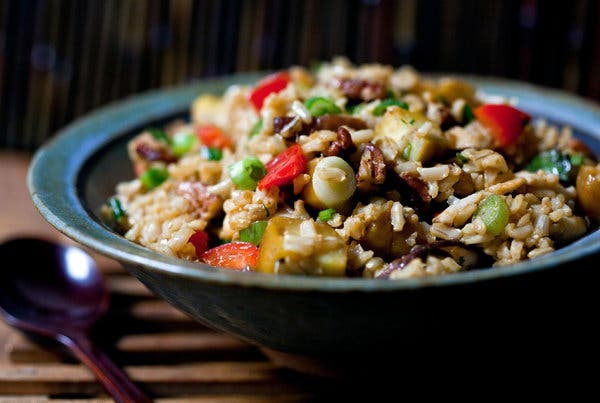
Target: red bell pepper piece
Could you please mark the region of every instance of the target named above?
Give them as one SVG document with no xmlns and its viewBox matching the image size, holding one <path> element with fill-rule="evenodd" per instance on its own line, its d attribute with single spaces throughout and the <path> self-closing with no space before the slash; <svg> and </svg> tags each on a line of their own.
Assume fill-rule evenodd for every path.
<svg viewBox="0 0 600 403">
<path fill-rule="evenodd" d="M 259 252 L 258 247 L 251 243 L 247 242 L 231 242 L 207 250 L 202 254 L 201 258 L 204 263 L 218 267 L 239 270 L 243 270 L 247 268 L 256 268 Z"/>
<path fill-rule="evenodd" d="M 217 148 L 221 149 L 226 148 L 231 148 L 233 143 L 230 137 L 226 134 L 218 127 L 214 125 L 209 124 L 196 127 L 196 133 L 201 142 L 206 146 L 212 148 Z"/>
<path fill-rule="evenodd" d="M 525 125 L 529 122 L 531 116 L 511 106 L 502 104 L 485 104 L 475 109 L 474 114 L 478 121 L 490 130 L 499 146 L 504 147 L 514 143 L 521 134 Z"/>
<path fill-rule="evenodd" d="M 264 190 L 274 186 L 281 186 L 290 184 L 297 176 L 305 172 L 307 162 L 300 145 L 298 144 L 294 144 L 276 157 L 266 164 L 267 173 L 256 186 L 260 190 Z"/>
<path fill-rule="evenodd" d="M 199 257 L 208 249 L 209 237 L 207 233 L 201 230 L 197 230 L 189 239 L 188 242 L 192 244 L 195 248 L 196 256 Z"/>
<path fill-rule="evenodd" d="M 263 105 L 265 98 L 270 94 L 279 92 L 286 88 L 290 80 L 289 72 L 278 72 L 265 77 L 258 84 L 250 95 L 249 99 L 250 101 L 257 111 L 260 111 Z"/>
</svg>

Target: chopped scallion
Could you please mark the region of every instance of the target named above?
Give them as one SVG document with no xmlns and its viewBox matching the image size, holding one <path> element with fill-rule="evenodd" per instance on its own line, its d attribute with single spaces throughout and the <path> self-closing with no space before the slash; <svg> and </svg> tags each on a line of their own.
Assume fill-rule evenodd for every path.
<svg viewBox="0 0 600 403">
<path fill-rule="evenodd" d="M 510 212 L 507 204 L 503 197 L 492 193 L 481 202 L 475 215 L 476 217 L 480 217 L 485 225 L 488 233 L 497 236 L 502 232 L 508 223 Z"/>
<path fill-rule="evenodd" d="M 471 107 L 468 104 L 464 106 L 463 113 L 463 122 L 465 125 L 471 122 L 475 119 L 475 116 Z"/>
<path fill-rule="evenodd" d="M 457 160 L 462 164 L 464 164 L 468 162 L 469 160 L 470 159 L 462 154 L 463 153 L 457 152 L 456 155 Z"/>
<path fill-rule="evenodd" d="M 193 133 L 182 131 L 176 133 L 173 137 L 171 141 L 171 149 L 174 155 L 179 158 L 191 150 L 197 140 L 197 138 Z"/>
<path fill-rule="evenodd" d="M 378 106 L 374 108 L 373 113 L 374 116 L 382 116 L 386 111 L 388 107 L 393 106 L 397 106 L 404 109 L 408 110 L 408 104 L 402 101 L 391 98 L 389 98 L 381 101 Z"/>
<path fill-rule="evenodd" d="M 579 166 L 583 165 L 585 159 L 583 155 L 579 154 L 571 154 L 569 157 L 570 161 L 573 166 Z"/>
<path fill-rule="evenodd" d="M 162 142 L 166 144 L 170 144 L 170 140 L 165 131 L 161 129 L 150 127 L 152 128 L 147 128 L 146 131 L 150 133 L 155 139 Z"/>
<path fill-rule="evenodd" d="M 229 171 L 231 179 L 238 188 L 242 190 L 255 190 L 258 183 L 266 174 L 266 169 L 263 163 L 257 157 L 248 157 L 230 166 Z"/>
<path fill-rule="evenodd" d="M 410 143 L 408 143 L 406 147 L 404 149 L 402 154 L 402 158 L 405 160 L 409 160 L 412 149 L 412 144 Z"/>
<path fill-rule="evenodd" d="M 364 107 L 366 105 L 363 103 L 357 103 L 359 104 L 354 104 L 346 105 L 346 109 L 347 113 L 354 115 L 355 115 L 359 114 Z"/>
<path fill-rule="evenodd" d="M 150 190 L 155 188 L 161 184 L 169 177 L 169 173 L 165 168 L 161 167 L 154 166 L 149 168 L 141 175 L 139 179 L 146 190 Z"/>
<path fill-rule="evenodd" d="M 239 234 L 240 238 L 239 237 L 240 241 L 244 242 L 248 242 L 252 243 L 257 246 L 259 245 L 262 238 L 267 225 L 269 221 L 256 221 L 258 222 L 253 222 L 250 226 L 244 229 L 240 230 Z"/>
<path fill-rule="evenodd" d="M 263 123 L 262 119 L 261 119 L 257 121 L 257 122 L 252 128 L 249 134 L 250 139 L 258 134 L 259 134 L 262 129 L 263 125 Z"/>
<path fill-rule="evenodd" d="M 341 113 L 341 109 L 331 100 L 323 97 L 312 97 L 305 100 L 304 104 L 311 114 L 312 116 L 316 117 L 321 116 L 327 114 L 334 114 Z"/>
<path fill-rule="evenodd" d="M 120 202 L 116 197 L 113 197 L 109 199 L 108 203 L 110 208 L 111 208 L 114 220 L 118 222 L 119 221 L 124 218 L 125 214 Z"/>
<path fill-rule="evenodd" d="M 318 214 L 318 220 L 324 222 L 326 222 L 332 219 L 336 212 L 336 210 L 332 208 L 327 208 L 329 209 L 321 210 Z"/>
<path fill-rule="evenodd" d="M 532 159 L 526 168 L 528 171 L 535 172 L 539 170 L 558 175 L 560 180 L 567 183 L 570 179 L 570 175 L 572 171 L 572 163 L 570 159 L 559 151 L 554 149 L 541 153 Z"/>
<path fill-rule="evenodd" d="M 201 156 L 207 160 L 212 161 L 220 161 L 222 158 L 222 151 L 220 148 L 212 147 L 202 147 L 200 153 L 201 151 Z"/>
</svg>

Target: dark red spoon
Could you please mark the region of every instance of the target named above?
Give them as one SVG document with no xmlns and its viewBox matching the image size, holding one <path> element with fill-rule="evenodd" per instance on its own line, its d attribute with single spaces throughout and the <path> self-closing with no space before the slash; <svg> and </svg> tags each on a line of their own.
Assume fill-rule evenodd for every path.
<svg viewBox="0 0 600 403">
<path fill-rule="evenodd" d="M 117 402 L 152 402 L 106 354 L 93 343 L 89 335 L 90 327 L 108 310 L 109 294 L 106 288 L 101 274 L 92 258 L 79 248 L 71 246 L 63 246 L 37 239 L 21 238 L 7 241 L 0 245 L 0 259 L 3 263 L 0 270 L 0 313 L 7 323 L 25 331 L 55 339 L 71 350 L 78 359 L 93 371 L 104 388 Z"/>
</svg>

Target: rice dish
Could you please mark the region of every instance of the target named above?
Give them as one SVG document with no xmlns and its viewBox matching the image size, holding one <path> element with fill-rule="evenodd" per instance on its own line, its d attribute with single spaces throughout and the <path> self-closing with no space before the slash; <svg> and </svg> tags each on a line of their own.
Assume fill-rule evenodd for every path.
<svg viewBox="0 0 600 403">
<path fill-rule="evenodd" d="M 127 148 L 137 178 L 120 184 L 102 210 L 110 225 L 130 240 L 167 255 L 229 269 L 273 273 L 396 279 L 438 275 L 491 266 L 495 269 L 552 252 L 594 230 L 600 217 L 600 164 L 582 141 L 573 137 L 570 127 L 556 127 L 519 109 L 518 101 L 482 93 L 468 83 L 451 77 L 429 80 L 407 65 L 399 68 L 376 64 L 354 65 L 339 57 L 312 72 L 299 66 L 267 76 L 253 85 L 233 85 L 222 95 L 200 94 L 191 106 L 191 122 L 178 121 L 161 128 L 148 128 L 131 140 Z"/>
</svg>

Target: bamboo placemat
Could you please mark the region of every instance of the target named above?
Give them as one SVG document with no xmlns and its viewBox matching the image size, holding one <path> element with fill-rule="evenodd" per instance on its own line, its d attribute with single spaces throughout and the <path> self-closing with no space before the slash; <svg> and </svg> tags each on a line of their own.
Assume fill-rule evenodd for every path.
<svg viewBox="0 0 600 403">
<path fill-rule="evenodd" d="M 143 389 L 159 402 L 292 402 L 312 400 L 332 394 L 338 386 L 330 380 L 306 376 L 276 367 L 257 348 L 230 336 L 205 327 L 151 294 L 139 281 L 130 275 L 116 262 L 93 254 L 105 275 L 111 294 L 111 309 L 95 330 L 99 341 L 109 348 L 109 353 Z M 67 353 L 52 345 L 48 346 L 29 339 L 0 320 L 0 402 L 76 401 L 93 402 L 111 401 L 88 369 L 72 359 Z M 64 242 L 70 242 L 48 225 L 34 209 L 25 186 L 25 177 L 30 155 L 0 152 L 0 164 L 4 173 L 0 178 L 0 241 L 22 235 L 39 236 Z"/>
</svg>

